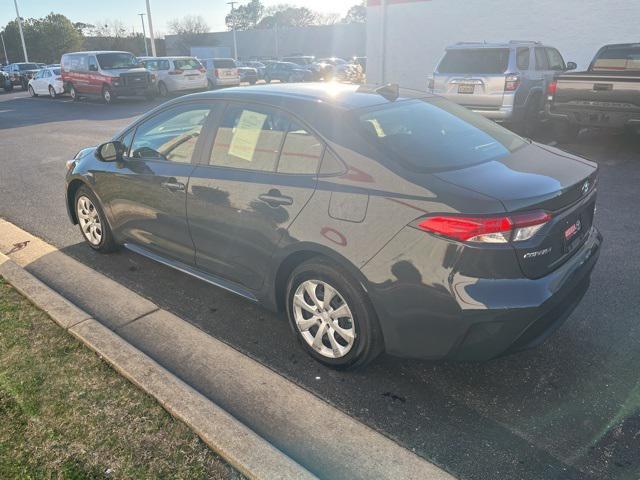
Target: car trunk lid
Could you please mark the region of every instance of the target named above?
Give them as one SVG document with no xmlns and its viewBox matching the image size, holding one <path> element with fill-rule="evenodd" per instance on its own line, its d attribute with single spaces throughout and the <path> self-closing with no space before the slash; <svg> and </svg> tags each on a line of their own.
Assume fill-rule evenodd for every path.
<svg viewBox="0 0 640 480">
<path fill-rule="evenodd" d="M 561 265 L 577 250 L 586 237 L 593 222 L 597 176 L 597 166 L 593 163 L 548 147 L 544 147 L 533 144 L 522 148 L 507 156 L 464 168 L 436 173 L 437 177 L 451 183 L 498 199 L 509 213 L 542 210 L 550 213 L 553 217 L 531 239 L 520 242 L 513 242 L 522 271 L 527 277 L 538 278 L 547 274 Z"/>
</svg>

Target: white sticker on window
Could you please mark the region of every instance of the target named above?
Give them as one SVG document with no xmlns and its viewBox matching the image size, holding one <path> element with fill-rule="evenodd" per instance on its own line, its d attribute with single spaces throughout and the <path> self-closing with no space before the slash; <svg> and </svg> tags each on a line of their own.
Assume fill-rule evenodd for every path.
<svg viewBox="0 0 640 480">
<path fill-rule="evenodd" d="M 233 136 L 229 148 L 229 154 L 250 162 L 253 160 L 257 144 L 261 134 L 267 115 L 247 110 L 244 109 L 233 132 Z"/>
</svg>

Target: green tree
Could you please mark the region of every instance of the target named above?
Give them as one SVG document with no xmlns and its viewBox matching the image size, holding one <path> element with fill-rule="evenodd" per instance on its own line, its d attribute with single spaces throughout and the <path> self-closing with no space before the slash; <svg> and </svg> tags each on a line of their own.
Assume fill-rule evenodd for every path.
<svg viewBox="0 0 640 480">
<path fill-rule="evenodd" d="M 366 23 L 366 5 L 365 0 L 359 4 L 352 6 L 348 11 L 346 15 L 343 20 L 343 23 Z"/>
<path fill-rule="evenodd" d="M 63 53 L 81 48 L 83 41 L 82 33 L 66 16 L 59 14 L 51 13 L 45 17 L 38 19 L 31 18 L 23 20 L 23 30 L 30 61 L 37 61 L 45 63 L 58 63 Z M 24 60 L 17 21 L 13 20 L 4 27 L 4 36 L 10 61 L 15 62 Z"/>
<path fill-rule="evenodd" d="M 228 29 L 231 30 L 234 28 L 234 22 L 236 30 L 246 30 L 255 28 L 262 18 L 264 14 L 265 8 L 263 4 L 258 0 L 252 0 L 245 5 L 242 5 L 234 9 L 234 11 L 226 16 L 225 21 Z"/>
</svg>

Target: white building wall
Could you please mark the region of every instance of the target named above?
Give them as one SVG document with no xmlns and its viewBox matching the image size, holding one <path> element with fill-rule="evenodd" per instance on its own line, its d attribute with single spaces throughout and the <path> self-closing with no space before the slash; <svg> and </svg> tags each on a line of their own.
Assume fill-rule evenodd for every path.
<svg viewBox="0 0 640 480">
<path fill-rule="evenodd" d="M 409 88 L 426 89 L 426 78 L 432 73 L 446 46 L 461 41 L 481 41 L 536 40 L 557 47 L 567 61 L 575 61 L 580 69 L 586 68 L 595 53 L 602 45 L 610 43 L 640 42 L 640 0 L 386 0 L 386 34 L 382 27 L 382 0 L 369 0 L 367 11 L 367 79 L 371 83 L 392 82 Z M 383 60 L 382 36 L 386 37 L 385 56 Z"/>
</svg>

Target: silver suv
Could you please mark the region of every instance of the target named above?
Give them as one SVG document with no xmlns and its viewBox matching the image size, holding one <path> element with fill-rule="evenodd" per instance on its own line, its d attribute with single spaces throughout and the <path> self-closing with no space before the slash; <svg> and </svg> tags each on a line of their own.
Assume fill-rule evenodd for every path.
<svg viewBox="0 0 640 480">
<path fill-rule="evenodd" d="M 575 69 L 577 64 L 570 62 L 566 65 L 562 56 L 556 48 L 532 41 L 511 41 L 507 43 L 476 43 L 462 42 L 448 47 L 438 64 L 432 78 L 429 79 L 429 90 L 434 93 L 443 96 L 488 118 L 500 122 L 509 123 L 525 133 L 530 133 L 537 123 L 544 108 L 544 94 L 547 85 L 557 72 Z"/>
</svg>

